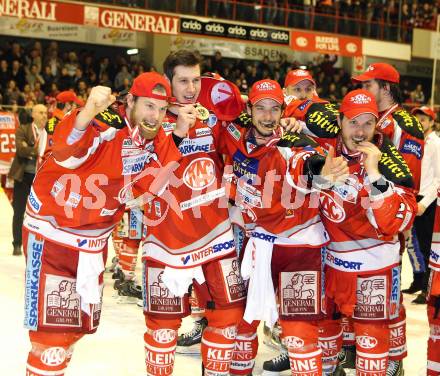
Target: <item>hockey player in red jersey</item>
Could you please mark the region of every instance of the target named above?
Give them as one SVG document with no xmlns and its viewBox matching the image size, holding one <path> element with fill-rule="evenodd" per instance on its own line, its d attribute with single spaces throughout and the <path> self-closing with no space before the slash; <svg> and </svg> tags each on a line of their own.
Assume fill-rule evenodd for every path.
<svg viewBox="0 0 440 376">
<path fill-rule="evenodd" d="M 378 113 L 374 97 L 366 90 L 354 90 L 345 96 L 340 108 L 341 118 L 341 132 L 332 143 L 337 155 L 342 155 L 347 160 L 350 170 L 350 176 L 345 183 L 321 192 L 320 203 L 322 218 L 331 240 L 327 247 L 326 264 L 326 295 L 330 298 L 329 307 L 334 303 L 341 313 L 353 318 L 357 349 L 356 367 L 358 374 L 374 374 L 380 376 L 386 376 L 390 343 L 389 321 L 399 316 L 400 294 L 399 242 L 397 234 L 410 228 L 417 210 L 411 174 L 408 165 L 387 136 L 376 130 L 376 124 Z"/>
<path fill-rule="evenodd" d="M 63 375 L 72 355 L 74 345 L 83 335 L 97 330 L 100 318 L 104 267 L 107 251 L 107 240 L 114 227 L 120 219 L 128 202 L 138 195 L 150 197 L 161 191 L 167 176 L 181 156 L 177 147 L 188 129 L 188 122 L 180 121 L 171 138 L 159 140 L 156 136 L 166 112 L 171 93 L 168 81 L 158 73 L 144 73 L 136 78 L 124 103 L 115 103 L 110 88 L 99 86 L 93 88 L 84 108 L 73 112 L 62 120 L 54 135 L 54 148 L 36 174 L 27 205 L 27 214 L 23 229 L 23 243 L 27 258 L 25 296 L 25 325 L 28 329 L 32 346 L 27 361 L 27 376 Z"/>
<path fill-rule="evenodd" d="M 239 128 L 232 122 L 224 124 L 223 150 L 229 170 L 227 175 L 234 184 L 232 197 L 243 214 L 243 226 L 248 228 L 250 235 L 242 263 L 242 272 L 250 279 L 244 321 L 240 324 L 234 355 L 234 367 L 230 374 L 239 375 L 248 375 L 252 373 L 257 347 L 255 336 L 259 320 L 264 320 L 272 326 L 279 315 L 283 339 L 288 351 L 292 375 L 321 375 L 323 371 L 321 350 L 318 343 L 318 322 L 324 318 L 322 271 L 322 258 L 321 249 L 328 241 L 327 235 L 320 219 L 316 195 L 311 194 L 311 189 L 315 184 L 315 179 L 331 183 L 318 175 L 328 176 L 333 175 L 332 179 L 343 178 L 348 172 L 347 163 L 340 158 L 324 157 L 313 147 L 318 145 L 304 136 L 284 132 L 280 124 L 284 108 L 284 99 L 282 90 L 277 82 L 272 80 L 260 80 L 253 85 L 249 94 L 249 110 L 253 123 L 249 128 Z M 326 374 L 334 372 L 336 352 L 332 364 L 328 366 Z M 277 309 L 274 288 L 279 296 L 279 314 Z"/>
<path fill-rule="evenodd" d="M 401 95 L 399 86 L 400 76 L 397 70 L 387 63 L 374 63 L 369 66 L 365 72 L 352 78 L 354 82 L 361 83 L 363 88 L 371 93 L 375 98 L 378 106 L 379 116 L 377 127 L 381 132 L 389 137 L 409 166 L 413 178 L 415 194 L 420 190 L 421 165 L 424 149 L 424 134 L 422 126 L 415 116 L 403 109 L 401 105 Z M 402 360 L 407 356 L 406 337 L 406 318 L 405 308 L 402 303 L 399 316 L 390 323 L 391 335 L 389 375 L 394 376 L 402 375 Z M 401 233 L 401 254 L 404 250 L 405 236 Z"/>
<path fill-rule="evenodd" d="M 434 230 L 432 240 L 430 259 L 429 264 L 431 271 L 428 289 L 427 302 L 428 318 L 430 329 L 430 333 L 428 341 L 428 351 L 427 374 L 429 376 L 440 376 L 440 189 L 438 192 L 437 204 L 434 223 Z"/>
<path fill-rule="evenodd" d="M 192 284 L 209 323 L 203 333 L 201 349 L 205 375 L 228 375 L 237 326 L 243 314 L 245 291 L 237 265 L 233 235 L 228 213 L 226 191 L 222 184 L 223 162 L 218 150 L 218 138 L 220 127 L 214 114 L 199 113 L 196 104 L 200 89 L 200 61 L 193 52 L 182 50 L 169 54 L 164 63 L 164 71 L 170 81 L 176 102 L 167 112 L 159 138 L 163 140 L 170 138 L 170 133 L 182 120 L 176 116 L 183 109 L 186 121 L 192 126 L 187 136 L 178 147 L 183 157 L 168 188 L 170 198 L 174 198 L 175 205 L 169 200 L 156 198 L 144 207 L 146 230 L 142 245 L 144 268 L 143 278 L 144 288 L 144 310 L 146 325 L 144 337 L 147 373 L 151 375 L 170 375 L 173 371 L 178 329 L 184 316 L 189 315 L 188 288 Z"/>
</svg>

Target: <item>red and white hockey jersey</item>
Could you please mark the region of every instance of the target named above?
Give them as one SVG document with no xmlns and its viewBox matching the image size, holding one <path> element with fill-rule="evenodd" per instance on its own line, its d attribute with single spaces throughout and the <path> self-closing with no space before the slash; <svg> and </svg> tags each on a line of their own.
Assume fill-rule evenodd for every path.
<svg viewBox="0 0 440 376">
<path fill-rule="evenodd" d="M 0 112 L 0 175 L 6 175 L 9 171 L 16 151 L 15 144 L 15 136 L 16 130 L 19 125 L 18 117 L 14 114 L 9 112 Z"/>
<path fill-rule="evenodd" d="M 378 167 L 383 177 L 377 184 L 381 184 L 387 190 L 382 193 L 368 182 L 361 156 L 351 156 L 344 152 L 341 137 L 335 138 L 333 144 L 336 156 L 344 155 L 348 163 L 350 175 L 344 184 L 335 186 L 331 189 L 321 191 L 320 204 L 322 219 L 326 228 L 329 233 L 331 241 L 327 248 L 326 263 L 333 268 L 346 272 L 365 273 L 391 268 L 399 264 L 399 251 L 400 245 L 397 234 L 410 228 L 418 208 L 413 194 L 411 174 L 405 161 L 390 140 L 385 136 L 379 133 L 375 137 L 375 143 L 383 153 Z"/>
<path fill-rule="evenodd" d="M 197 120 L 194 127 L 189 130 L 189 135 L 179 144 L 179 149 L 183 157 L 171 180 L 166 192 L 146 205 L 144 209 L 144 215 L 146 219 L 146 232 L 143 245 L 143 259 L 150 259 L 175 268 L 190 268 L 224 256 L 235 251 L 234 240 L 228 213 L 228 204 L 225 187 L 222 185 L 223 161 L 217 149 L 220 127 L 214 114 L 204 122 Z M 157 137 L 161 139 L 169 139 L 176 122 L 176 116 L 169 112 L 164 120 L 162 129 Z"/>
<path fill-rule="evenodd" d="M 415 116 L 410 114 L 405 110 L 395 105 L 388 110 L 380 114 L 380 119 L 376 127 L 391 140 L 403 157 L 410 169 L 413 178 L 415 191 L 418 192 L 420 187 L 421 167 L 421 161 L 423 156 L 424 142 L 423 130 L 421 125 Z M 302 131 L 308 135 L 314 137 L 319 144 L 324 146 L 329 143 L 328 140 L 333 138 L 339 133 L 340 129 L 337 120 L 338 110 L 334 105 L 320 99 L 315 99 L 311 100 L 298 100 L 292 101 L 286 109 L 284 117 L 294 117 L 298 120 L 304 121 L 306 128 Z"/>
<path fill-rule="evenodd" d="M 231 192 L 231 199 L 235 201 L 236 205 L 242 208 L 245 223 L 254 223 L 268 233 L 275 235 L 280 238 L 289 238 L 292 244 L 299 246 L 311 246 L 318 247 L 326 243 L 329 239 L 320 219 L 318 206 L 317 195 L 312 195 L 307 183 L 307 178 L 304 173 L 304 165 L 307 159 L 319 153 L 313 146 L 318 146 L 312 140 L 302 135 L 288 133 L 283 134 L 280 127 L 280 134 L 264 146 L 256 146 L 248 143 L 247 134 L 250 130 L 232 123 L 224 123 L 224 135 L 222 139 L 222 152 L 226 155 L 225 160 L 228 167 L 224 169 L 230 174 L 225 176 L 234 183 Z"/>
<path fill-rule="evenodd" d="M 430 256 L 429 265 L 433 270 L 440 272 L 440 189 L 438 192 L 437 205 L 435 215 L 434 225 Z"/>
<path fill-rule="evenodd" d="M 73 142 L 70 139 L 78 110 L 63 119 L 55 131 L 53 152 L 46 159 L 37 172 L 28 200 L 24 225 L 28 230 L 65 246 L 90 252 L 98 251 L 106 245 L 107 239 L 114 227 L 119 221 L 125 209 L 125 203 L 133 198 L 132 193 L 141 194 L 149 191 L 151 183 L 161 167 L 166 165 L 170 162 L 179 160 L 181 156 L 172 138 L 160 139 L 156 138 L 141 148 L 134 145 L 125 124 L 125 112 L 122 106 L 118 108 L 110 108 L 97 115 L 79 139 Z"/>
</svg>

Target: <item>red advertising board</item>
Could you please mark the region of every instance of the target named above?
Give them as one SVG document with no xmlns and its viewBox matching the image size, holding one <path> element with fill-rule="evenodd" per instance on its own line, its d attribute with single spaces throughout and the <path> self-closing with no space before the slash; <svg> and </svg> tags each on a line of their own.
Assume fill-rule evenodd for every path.
<svg viewBox="0 0 440 376">
<path fill-rule="evenodd" d="M 362 56 L 362 39 L 360 38 L 344 36 L 340 36 L 335 34 L 329 34 L 309 32 L 299 31 L 291 31 L 291 40 L 290 47 L 294 50 L 323 53 L 324 54 L 333 54 L 345 56 Z"/>
<path fill-rule="evenodd" d="M 178 35 L 179 29 L 179 17 L 156 13 L 150 13 L 139 10 L 135 11 L 126 8 L 112 7 L 105 7 L 89 3 L 80 4 L 78 3 L 68 3 L 60 1 L 18 0 L 0 0 L 0 16 L 5 16 L 36 20 L 85 25 L 90 25 L 108 28 Z"/>
</svg>

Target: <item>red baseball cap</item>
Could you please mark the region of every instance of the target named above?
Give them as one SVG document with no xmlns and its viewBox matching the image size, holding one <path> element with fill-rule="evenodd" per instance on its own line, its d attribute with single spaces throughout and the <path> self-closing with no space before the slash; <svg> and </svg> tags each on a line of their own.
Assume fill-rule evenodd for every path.
<svg viewBox="0 0 440 376">
<path fill-rule="evenodd" d="M 353 81 L 360 82 L 368 81 L 374 79 L 378 79 L 394 83 L 399 83 L 400 79 L 400 75 L 394 67 L 389 64 L 385 63 L 374 63 L 369 65 L 365 72 L 359 75 L 351 78 Z"/>
<path fill-rule="evenodd" d="M 377 104 L 374 97 L 371 93 L 366 90 L 362 89 L 350 91 L 343 99 L 339 110 L 342 114 L 350 119 L 352 119 L 362 114 L 369 113 L 373 115 L 377 118 L 379 117 L 378 112 Z"/>
<path fill-rule="evenodd" d="M 70 91 L 63 91 L 59 93 L 56 97 L 56 101 L 60 103 L 68 103 L 73 102 L 82 107 L 84 106 L 84 101 L 77 97 L 77 96 L 74 92 L 69 90 Z"/>
<path fill-rule="evenodd" d="M 205 75 L 201 77 L 201 90 L 198 97 L 198 102 L 208 109 L 213 111 L 219 120 L 230 121 L 236 119 L 245 108 L 245 104 L 241 98 L 241 94 L 237 86 L 231 82 L 222 78 L 219 74 L 211 74 L 206 76 Z"/>
<path fill-rule="evenodd" d="M 436 120 L 436 113 L 430 108 L 426 106 L 422 106 L 422 107 L 415 108 L 410 112 L 415 115 L 417 113 L 422 113 L 430 117 L 432 120 Z"/>
<path fill-rule="evenodd" d="M 261 100 L 269 98 L 274 100 L 280 104 L 284 104 L 284 96 L 283 91 L 278 82 L 273 80 L 266 79 L 255 82 L 252 86 L 249 93 L 249 100 L 252 105 Z"/>
<path fill-rule="evenodd" d="M 316 84 L 308 70 L 298 69 L 293 70 L 289 71 L 285 78 L 284 87 L 287 87 L 291 85 L 295 85 L 302 81 L 307 80 L 311 82 L 312 84 L 316 86 Z"/>
<path fill-rule="evenodd" d="M 135 78 L 129 92 L 134 96 L 143 97 L 147 97 L 162 100 L 171 101 L 171 87 L 169 81 L 162 75 L 156 72 L 146 72 L 141 74 Z M 167 95 L 164 95 L 153 93 L 153 89 L 158 85 L 164 86 Z"/>
</svg>

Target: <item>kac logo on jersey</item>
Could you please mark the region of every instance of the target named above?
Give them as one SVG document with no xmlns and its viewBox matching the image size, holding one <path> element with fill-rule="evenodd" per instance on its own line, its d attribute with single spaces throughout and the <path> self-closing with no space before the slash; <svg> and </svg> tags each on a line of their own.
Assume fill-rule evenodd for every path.
<svg viewBox="0 0 440 376">
<path fill-rule="evenodd" d="M 421 144 L 413 140 L 407 139 L 404 143 L 401 149 L 401 152 L 407 154 L 411 154 L 415 156 L 420 160 L 422 157 L 422 148 Z"/>
<path fill-rule="evenodd" d="M 192 161 L 186 168 L 183 174 L 183 180 L 185 184 L 191 189 L 196 190 L 201 190 L 213 184 L 216 179 L 215 172 L 215 166 L 213 161 L 209 158 L 199 158 Z"/>
</svg>

